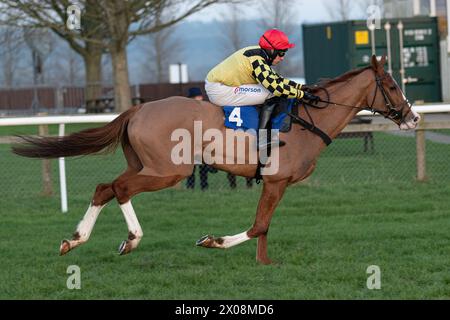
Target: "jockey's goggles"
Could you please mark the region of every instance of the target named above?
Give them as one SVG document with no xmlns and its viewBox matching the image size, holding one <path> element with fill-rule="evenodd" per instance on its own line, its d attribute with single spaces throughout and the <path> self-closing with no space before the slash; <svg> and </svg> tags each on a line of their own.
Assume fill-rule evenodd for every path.
<svg viewBox="0 0 450 320">
<path fill-rule="evenodd" d="M 286 53 L 288 50 L 286 49 L 284 50 L 277 50 L 277 55 L 280 57 L 284 57 Z"/>
</svg>

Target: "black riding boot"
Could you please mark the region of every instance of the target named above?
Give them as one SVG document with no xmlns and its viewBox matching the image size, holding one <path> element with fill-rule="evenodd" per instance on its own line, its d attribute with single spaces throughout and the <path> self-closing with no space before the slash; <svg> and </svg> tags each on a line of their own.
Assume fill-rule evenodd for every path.
<svg viewBox="0 0 450 320">
<path fill-rule="evenodd" d="M 268 126 L 275 108 L 278 104 L 279 98 L 271 98 L 265 102 L 265 103 L 261 108 L 259 123 L 259 129 L 271 129 Z M 273 147 L 277 142 L 272 136 L 269 143 L 267 137 L 270 133 L 268 131 L 265 139 L 261 138 L 259 134 L 257 135 L 260 137 L 259 142 L 259 150 L 266 148 L 270 145 Z M 283 147 L 286 143 L 280 140 L 278 142 L 279 147 Z"/>
</svg>

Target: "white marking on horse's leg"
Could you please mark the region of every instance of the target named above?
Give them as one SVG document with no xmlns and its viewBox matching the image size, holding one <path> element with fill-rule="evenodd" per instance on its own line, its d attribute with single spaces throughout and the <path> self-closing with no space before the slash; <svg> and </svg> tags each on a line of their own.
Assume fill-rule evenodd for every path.
<svg viewBox="0 0 450 320">
<path fill-rule="evenodd" d="M 70 250 L 88 241 L 96 221 L 101 211 L 106 205 L 99 206 L 95 206 L 90 204 L 83 218 L 79 223 L 74 234 L 73 240 L 69 240 Z"/>
<path fill-rule="evenodd" d="M 85 214 L 83 218 L 80 222 L 77 227 L 77 231 L 80 236 L 80 238 L 86 241 L 88 240 L 92 231 L 96 221 L 101 211 L 105 206 L 106 204 L 102 206 L 94 206 L 90 204 L 88 209 Z"/>
<path fill-rule="evenodd" d="M 142 236 L 143 234 L 141 227 L 139 223 L 133 207 L 132 206 L 131 201 L 128 201 L 120 206 L 124 215 L 126 221 L 128 226 L 128 230 L 137 236 L 138 235 Z"/>
<path fill-rule="evenodd" d="M 225 236 L 220 238 L 223 240 L 223 241 L 221 245 L 222 248 L 229 248 L 235 246 L 248 240 L 251 239 L 247 234 L 247 231 L 246 231 L 239 234 L 232 236 Z"/>
<path fill-rule="evenodd" d="M 143 235 L 143 232 L 131 203 L 131 201 L 128 201 L 120 206 L 125 218 L 128 228 L 129 232 L 129 236 L 127 241 L 120 246 L 121 253 L 126 253 L 128 252 L 137 247 Z M 127 252 L 123 252 L 126 244 L 129 244 L 130 248 L 127 248 Z"/>
</svg>

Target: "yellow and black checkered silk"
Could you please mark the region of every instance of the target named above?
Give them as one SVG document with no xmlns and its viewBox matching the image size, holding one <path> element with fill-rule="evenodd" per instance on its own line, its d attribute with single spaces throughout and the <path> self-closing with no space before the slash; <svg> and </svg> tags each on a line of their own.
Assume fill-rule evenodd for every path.
<svg viewBox="0 0 450 320">
<path fill-rule="evenodd" d="M 212 69 L 207 76 L 207 81 L 221 83 L 228 86 L 238 86 L 246 84 L 253 84 L 260 83 L 272 93 L 276 96 L 286 98 L 302 98 L 304 93 L 301 89 L 302 85 L 288 79 L 284 78 L 275 72 L 269 65 L 267 61 L 268 57 L 265 51 L 258 46 L 254 46 L 244 48 L 234 53 Z"/>
</svg>

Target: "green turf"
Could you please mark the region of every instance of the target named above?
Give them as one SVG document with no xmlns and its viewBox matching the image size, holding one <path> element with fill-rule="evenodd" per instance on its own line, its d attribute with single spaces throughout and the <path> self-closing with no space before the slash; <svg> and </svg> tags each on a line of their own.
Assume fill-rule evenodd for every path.
<svg viewBox="0 0 450 320">
<path fill-rule="evenodd" d="M 441 184 L 400 184 L 386 185 L 363 185 L 341 188 L 309 186 L 297 186 L 289 189 L 273 219 L 269 236 L 269 254 L 278 264 L 270 266 L 257 265 L 254 259 L 256 240 L 250 241 L 228 250 L 210 250 L 194 246 L 194 241 L 204 234 L 227 235 L 242 232 L 253 222 L 258 193 L 252 190 L 237 192 L 207 193 L 171 190 L 136 197 L 134 204 L 144 230 L 144 237 L 138 249 L 127 257 L 116 255 L 117 246 L 127 235 L 125 223 L 117 205 L 113 203 L 102 212 L 89 242 L 63 257 L 58 256 L 59 241 L 71 234 L 87 206 L 87 200 L 72 199 L 70 214 L 60 214 L 57 200 L 30 196 L 3 199 L 2 204 L 0 235 L 1 267 L 0 278 L 0 299 L 113 299 L 126 298 L 149 299 L 378 299 L 450 298 L 450 275 L 448 271 L 448 253 L 450 249 L 449 187 Z M 372 264 L 381 268 L 381 290 L 366 289 L 366 270 Z M 66 289 L 67 269 L 71 264 L 81 267 L 81 290 Z"/>
<path fill-rule="evenodd" d="M 450 129 L 441 129 L 437 130 L 433 130 L 434 132 L 442 134 L 450 135 Z"/>
<path fill-rule="evenodd" d="M 256 185 L 248 191 L 244 186 L 244 178 L 238 178 L 238 191 L 229 190 L 224 172 L 210 175 L 210 190 L 204 192 L 173 189 L 136 196 L 133 202 L 144 231 L 144 237 L 139 248 L 128 256 L 117 256 L 117 247 L 127 234 L 126 224 L 115 201 L 102 212 L 89 242 L 63 257 L 58 256 L 59 241 L 71 235 L 86 209 L 96 184 L 110 181 L 122 171 L 125 164 L 120 152 L 108 157 L 86 157 L 67 160 L 69 200 L 69 214 L 60 214 L 58 197 L 40 197 L 40 161 L 19 158 L 11 155 L 7 145 L 0 145 L 2 184 L 2 205 L 0 211 L 0 299 L 116 299 L 123 298 L 156 299 L 395 299 L 450 298 L 450 275 L 448 271 L 448 255 L 450 244 L 448 209 L 450 205 L 450 172 L 448 163 L 450 148 L 446 145 L 427 142 L 427 163 L 429 182 L 421 183 L 415 182 L 415 139 L 376 133 L 374 151 L 364 152 L 360 139 L 337 140 L 321 155 L 316 171 L 306 183 L 290 187 L 273 218 L 269 235 L 269 256 L 279 264 L 262 266 L 255 263 L 256 240 L 250 241 L 228 250 L 210 250 L 193 246 L 196 240 L 208 232 L 217 236 L 240 233 L 252 225 L 261 187 Z M 81 267 L 82 290 L 66 289 L 67 268 L 70 264 Z M 366 268 L 375 264 L 381 268 L 381 290 L 369 290 L 366 286 L 367 277 Z M 57 165 L 53 161 L 53 175 L 57 178 Z M 54 190 L 58 191 L 58 179 L 54 178 Z"/>
</svg>

